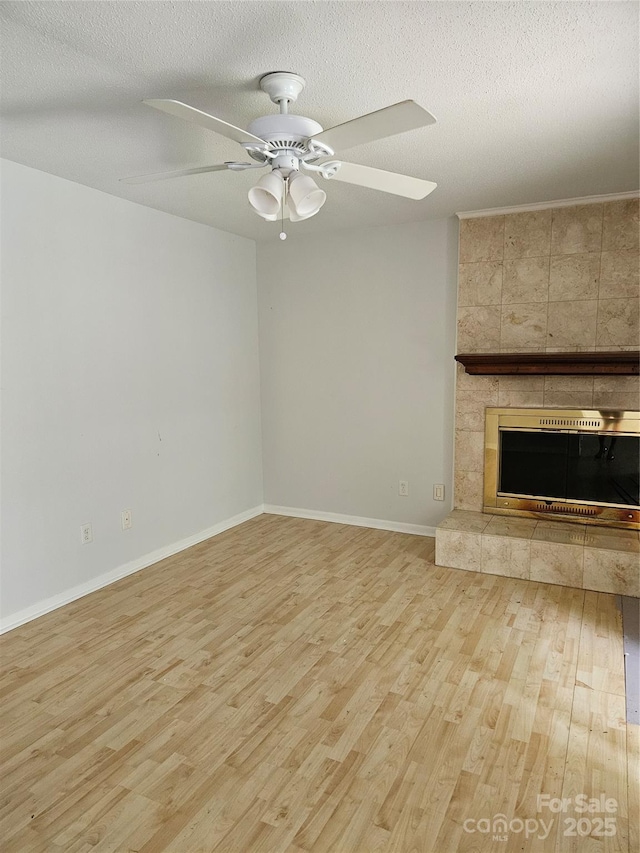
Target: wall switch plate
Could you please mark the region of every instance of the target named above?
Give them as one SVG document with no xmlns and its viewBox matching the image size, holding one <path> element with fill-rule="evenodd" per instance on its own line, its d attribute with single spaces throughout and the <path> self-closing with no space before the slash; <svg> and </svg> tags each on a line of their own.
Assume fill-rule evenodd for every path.
<svg viewBox="0 0 640 853">
<path fill-rule="evenodd" d="M 439 501 L 444 501 L 445 497 L 445 488 L 444 484 L 434 484 L 433 489 L 433 499 Z"/>
<path fill-rule="evenodd" d="M 398 486 L 398 492 L 399 496 L 409 496 L 409 482 L 405 480 L 400 480 Z"/>
<path fill-rule="evenodd" d="M 128 509 L 121 512 L 121 522 L 123 531 L 132 527 L 132 511 Z"/>
<path fill-rule="evenodd" d="M 92 526 L 91 523 L 87 523 L 81 526 L 81 540 L 82 544 L 90 544 L 93 540 Z"/>
</svg>

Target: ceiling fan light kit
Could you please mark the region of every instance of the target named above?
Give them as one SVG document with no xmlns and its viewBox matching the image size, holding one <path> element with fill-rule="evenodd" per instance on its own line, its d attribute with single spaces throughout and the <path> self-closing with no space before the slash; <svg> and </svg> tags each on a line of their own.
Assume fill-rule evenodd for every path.
<svg viewBox="0 0 640 853">
<path fill-rule="evenodd" d="M 280 209 L 281 201 L 284 195 L 285 187 L 284 180 L 279 170 L 275 169 L 271 172 L 262 176 L 256 185 L 249 190 L 248 196 L 251 207 L 261 216 L 270 216 L 277 215 Z"/>
<path fill-rule="evenodd" d="M 307 175 L 303 175 L 298 172 L 289 176 L 288 183 L 288 197 L 296 217 L 307 218 L 317 213 L 326 201 L 326 193 L 318 187 L 311 177 Z"/>
<path fill-rule="evenodd" d="M 432 115 L 413 101 L 406 100 L 326 130 L 314 120 L 289 113 L 289 106 L 295 102 L 305 86 L 304 78 L 291 72 L 277 71 L 264 75 L 260 80 L 260 87 L 280 109 L 279 113 L 259 117 L 252 121 L 246 131 L 179 101 L 168 99 L 145 100 L 145 104 L 174 116 L 188 120 L 238 142 L 254 162 L 228 162 L 211 166 L 202 166 L 168 173 L 139 176 L 121 179 L 132 184 L 224 170 L 241 171 L 248 169 L 270 167 L 271 171 L 262 177 L 248 192 L 250 207 L 267 221 L 275 221 L 287 203 L 291 222 L 301 221 L 315 215 L 326 201 L 326 194 L 305 171 L 316 173 L 324 179 L 332 179 L 417 200 L 422 199 L 437 187 L 434 182 L 338 160 L 326 160 L 334 156 L 334 149 L 351 147 L 429 125 L 436 121 Z"/>
<path fill-rule="evenodd" d="M 295 212 L 293 208 L 288 209 L 288 217 L 291 222 L 299 222 L 309 218 L 314 215 L 318 211 L 314 211 L 305 215 L 300 215 Z"/>
</svg>

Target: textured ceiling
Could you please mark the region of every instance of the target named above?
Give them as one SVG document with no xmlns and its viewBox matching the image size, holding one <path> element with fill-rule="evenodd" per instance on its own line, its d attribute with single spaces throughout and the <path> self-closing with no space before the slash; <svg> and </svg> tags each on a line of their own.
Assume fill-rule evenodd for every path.
<svg viewBox="0 0 640 853">
<path fill-rule="evenodd" d="M 437 181 L 439 189 L 420 203 L 343 184 L 321 182 L 329 197 L 317 217 L 288 227 L 299 234 L 444 217 L 453 212 L 633 190 L 638 187 L 638 5 L 634 2 L 245 2 L 0 2 L 2 94 L 1 152 L 4 157 L 152 207 L 258 240 L 274 237 L 279 228 L 250 212 L 245 194 L 262 172 L 205 174 L 146 185 L 122 185 L 117 178 L 244 158 L 242 149 L 231 141 L 141 105 L 142 98 L 176 98 L 240 126 L 276 109 L 258 87 L 258 77 L 271 70 L 290 70 L 305 76 L 308 85 L 293 111 L 314 118 L 325 128 L 410 97 L 437 116 L 438 124 L 344 152 L 344 159 Z"/>
</svg>

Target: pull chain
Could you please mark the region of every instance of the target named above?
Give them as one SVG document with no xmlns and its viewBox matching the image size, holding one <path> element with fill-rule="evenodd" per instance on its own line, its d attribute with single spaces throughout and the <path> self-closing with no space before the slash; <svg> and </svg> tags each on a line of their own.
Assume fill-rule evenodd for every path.
<svg viewBox="0 0 640 853">
<path fill-rule="evenodd" d="M 281 231 L 278 237 L 283 241 L 287 239 L 287 235 L 284 229 L 284 207 L 286 202 L 287 188 L 287 184 L 288 178 L 284 181 L 283 191 L 283 195 L 281 207 Z"/>
</svg>

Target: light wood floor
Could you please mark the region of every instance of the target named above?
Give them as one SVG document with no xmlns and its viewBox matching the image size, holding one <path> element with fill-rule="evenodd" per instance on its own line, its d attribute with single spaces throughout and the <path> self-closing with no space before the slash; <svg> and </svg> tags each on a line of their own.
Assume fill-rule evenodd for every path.
<svg viewBox="0 0 640 853">
<path fill-rule="evenodd" d="M 637 803 L 638 727 L 625 725 L 621 623 L 613 596 L 433 566 L 434 539 L 265 515 L 9 633 L 2 638 L 2 744 L 4 755 L 0 804 L 0 847 L 4 853 L 105 851 L 262 853 L 516 851 L 638 851 L 637 810 L 629 821 L 629 806 Z M 537 812 L 537 794 L 572 798 L 580 793 L 617 799 L 615 837 L 564 837 L 565 819 L 581 814 Z M 500 812 L 510 820 L 555 819 L 546 841 L 514 830 L 503 842 L 486 833 L 465 831 L 465 822 L 492 818 Z"/>
</svg>

